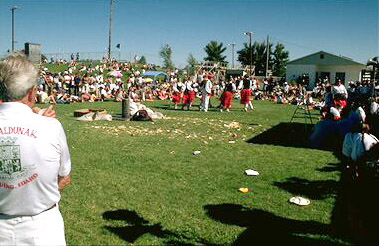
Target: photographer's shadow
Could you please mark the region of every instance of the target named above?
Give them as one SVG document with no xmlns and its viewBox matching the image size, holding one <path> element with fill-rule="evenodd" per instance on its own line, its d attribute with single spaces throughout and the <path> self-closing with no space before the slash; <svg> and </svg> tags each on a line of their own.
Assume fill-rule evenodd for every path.
<svg viewBox="0 0 379 246">
<path fill-rule="evenodd" d="M 297 245 L 301 246 L 306 245 L 340 245 L 336 242 L 329 241 L 324 237 L 330 234 L 330 229 L 328 225 L 313 221 L 304 221 L 282 218 L 266 211 L 256 209 L 252 210 L 241 205 L 233 204 L 220 204 L 218 205 L 206 205 L 204 208 L 208 216 L 213 219 L 222 223 L 246 227 L 246 231 L 242 232 L 233 244 L 234 245 Z M 316 236 L 315 238 L 323 237 L 323 239 L 314 239 L 313 238 L 302 236 L 311 234 Z"/>
<path fill-rule="evenodd" d="M 167 245 L 194 245 L 192 241 L 196 240 L 196 244 L 210 244 L 202 239 L 195 239 L 187 237 L 187 236 L 175 233 L 163 228 L 163 226 L 159 223 L 153 224 L 139 216 L 135 211 L 121 209 L 119 210 L 111 211 L 107 211 L 103 213 L 103 219 L 110 221 L 123 221 L 128 225 L 119 227 L 111 226 L 105 226 L 105 229 L 119 236 L 120 238 L 129 243 L 134 243 L 141 237 L 146 234 L 150 234 L 163 239 Z"/>
</svg>

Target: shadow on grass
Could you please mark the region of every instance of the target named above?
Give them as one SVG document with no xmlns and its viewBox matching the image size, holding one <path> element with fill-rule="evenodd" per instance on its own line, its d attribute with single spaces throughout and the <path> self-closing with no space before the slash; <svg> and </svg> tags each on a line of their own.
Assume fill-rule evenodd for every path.
<svg viewBox="0 0 379 246">
<path fill-rule="evenodd" d="M 329 163 L 328 165 L 321 168 L 317 168 L 316 171 L 323 172 L 341 172 L 342 170 L 341 164 L 339 163 Z"/>
<path fill-rule="evenodd" d="M 295 195 L 301 195 L 314 200 L 318 200 L 336 196 L 338 191 L 338 181 L 334 180 L 319 180 L 311 181 L 306 179 L 302 179 L 297 177 L 291 177 L 287 178 L 285 182 L 274 182 L 274 185 Z"/>
<path fill-rule="evenodd" d="M 246 227 L 246 230 L 240 234 L 233 244 L 234 245 L 302 245 L 344 245 L 336 241 L 331 240 L 327 237 L 330 235 L 330 227 L 328 225 L 313 221 L 302 221 L 283 218 L 262 210 L 256 209 L 252 210 L 241 205 L 231 204 L 219 204 L 217 205 L 206 205 L 204 208 L 208 216 L 216 221 L 227 224 L 240 226 L 241 227 Z"/>
<path fill-rule="evenodd" d="M 279 124 L 258 135 L 247 141 L 248 143 L 276 145 L 290 147 L 309 148 L 308 139 L 310 135 L 313 125 L 309 124 L 297 123 L 285 123 L 283 122 Z"/>
<path fill-rule="evenodd" d="M 330 227 L 333 236 L 346 242 L 350 242 L 359 245 L 379 245 L 379 230 L 377 224 L 379 220 L 379 215 L 377 211 L 379 203 L 375 197 L 377 193 L 377 182 L 374 186 L 370 183 L 366 184 L 365 180 L 357 180 L 352 178 L 352 174 L 349 169 L 343 168 L 341 163 L 334 163 L 315 170 L 321 172 L 340 172 L 340 180 L 310 180 L 293 177 L 288 178 L 283 182 L 274 182 L 274 185 L 293 194 L 303 196 L 315 200 L 320 200 L 328 198 L 335 198 L 335 203 L 331 215 L 331 220 Z"/>
<path fill-rule="evenodd" d="M 189 111 L 187 107 L 185 107 L 183 108 L 181 104 L 179 105 L 178 106 L 176 110 L 174 104 L 166 104 L 164 105 L 156 105 L 150 106 L 153 108 L 167 110 L 181 112 L 196 112 L 200 111 L 200 105 L 192 105 L 191 109 Z M 209 107 L 208 110 L 208 112 L 219 112 L 219 108 L 217 107 Z"/>
<path fill-rule="evenodd" d="M 163 228 L 161 223 L 153 224 L 139 216 L 135 211 L 126 210 L 120 209 L 122 210 L 109 211 L 103 212 L 103 219 L 110 221 L 124 221 L 126 225 L 121 227 L 105 226 L 105 229 L 115 234 L 119 237 L 125 241 L 129 243 L 133 243 L 145 234 L 149 234 L 164 239 L 167 245 L 187 245 L 210 244 L 203 240 L 195 240 L 168 230 Z M 192 243 L 193 240 L 196 243 Z"/>
</svg>

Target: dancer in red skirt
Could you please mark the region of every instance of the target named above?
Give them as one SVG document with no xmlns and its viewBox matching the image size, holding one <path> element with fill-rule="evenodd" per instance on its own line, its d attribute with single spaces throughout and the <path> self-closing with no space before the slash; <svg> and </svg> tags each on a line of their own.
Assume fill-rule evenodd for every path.
<svg viewBox="0 0 379 246">
<path fill-rule="evenodd" d="M 246 77 L 242 80 L 241 80 L 238 88 L 241 89 L 242 89 L 241 94 L 241 104 L 245 105 L 244 106 L 244 110 L 247 111 L 249 106 L 250 106 L 251 109 L 253 109 L 253 106 L 251 101 L 252 89 L 252 81 L 247 77 Z"/>
<path fill-rule="evenodd" d="M 195 92 L 193 88 L 192 87 L 192 83 L 191 78 L 184 83 L 183 102 L 182 110 L 183 109 L 185 108 L 183 107 L 187 107 L 188 110 L 190 110 L 193 102 L 195 98 Z"/>
<path fill-rule="evenodd" d="M 233 93 L 236 91 L 236 87 L 234 81 L 232 80 L 226 84 L 223 92 L 221 97 L 221 101 L 222 107 L 221 106 L 220 111 L 221 113 L 223 109 L 226 109 L 227 112 L 229 112 L 229 110 L 232 106 L 233 97 Z"/>
<path fill-rule="evenodd" d="M 172 100 L 173 101 L 175 105 L 175 108 L 176 110 L 181 100 L 183 87 L 184 86 L 182 82 L 177 82 L 175 81 L 173 85 L 173 89 Z"/>
</svg>

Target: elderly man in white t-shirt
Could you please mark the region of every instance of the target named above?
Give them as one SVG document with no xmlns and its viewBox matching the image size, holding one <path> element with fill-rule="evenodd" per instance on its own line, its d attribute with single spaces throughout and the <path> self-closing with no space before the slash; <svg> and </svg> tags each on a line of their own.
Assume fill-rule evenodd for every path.
<svg viewBox="0 0 379 246">
<path fill-rule="evenodd" d="M 12 54 L 0 62 L 0 94 L 2 102 L 0 106 L 0 245 L 65 245 L 64 224 L 58 206 L 60 199 L 60 191 L 70 183 L 71 162 L 65 134 L 61 124 L 58 120 L 37 114 L 32 111 L 35 102 L 37 79 L 37 68 L 22 55 L 18 54 Z"/>
</svg>

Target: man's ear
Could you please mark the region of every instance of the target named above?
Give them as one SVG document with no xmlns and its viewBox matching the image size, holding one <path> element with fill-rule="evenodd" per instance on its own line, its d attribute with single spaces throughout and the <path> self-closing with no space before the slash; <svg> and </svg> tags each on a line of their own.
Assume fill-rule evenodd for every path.
<svg viewBox="0 0 379 246">
<path fill-rule="evenodd" d="M 32 108 L 33 107 L 34 107 L 36 95 L 37 94 L 37 90 L 36 86 L 33 86 L 29 91 L 25 97 L 21 100 L 21 102 L 27 105 Z"/>
<path fill-rule="evenodd" d="M 29 101 L 34 103 L 35 101 L 36 96 L 37 92 L 37 90 L 36 86 L 33 86 L 28 93 L 28 99 Z"/>
</svg>

